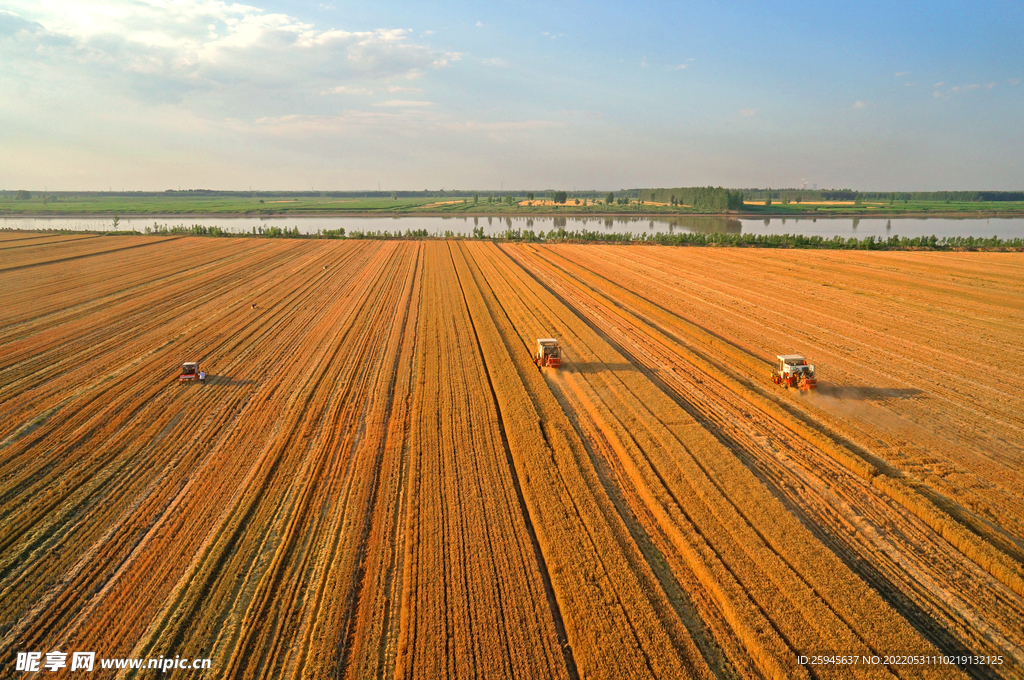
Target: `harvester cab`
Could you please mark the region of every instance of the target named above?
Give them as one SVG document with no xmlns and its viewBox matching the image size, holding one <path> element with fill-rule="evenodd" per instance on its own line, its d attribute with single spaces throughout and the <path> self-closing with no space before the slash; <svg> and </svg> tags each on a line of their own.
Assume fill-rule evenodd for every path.
<svg viewBox="0 0 1024 680">
<path fill-rule="evenodd" d="M 560 368 L 560 349 L 558 340 L 550 338 L 537 339 L 537 348 L 534 357 L 535 364 L 540 368 L 548 367 L 555 368 Z"/>
<path fill-rule="evenodd" d="M 193 382 L 198 379 L 200 370 L 199 367 L 199 362 L 185 362 L 182 366 L 182 371 L 179 377 L 179 382 Z"/>
<path fill-rule="evenodd" d="M 772 379 L 775 384 L 781 384 L 787 389 L 791 387 L 802 390 L 817 389 L 817 381 L 814 366 L 809 364 L 802 355 L 777 355 L 777 364 L 772 372 Z"/>
</svg>

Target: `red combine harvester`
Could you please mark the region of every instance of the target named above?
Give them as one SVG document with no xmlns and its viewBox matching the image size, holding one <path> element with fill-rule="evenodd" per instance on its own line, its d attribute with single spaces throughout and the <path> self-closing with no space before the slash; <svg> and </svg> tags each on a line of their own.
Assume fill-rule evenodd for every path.
<svg viewBox="0 0 1024 680">
<path fill-rule="evenodd" d="M 182 365 L 182 371 L 179 377 L 179 383 L 192 383 L 199 379 L 199 362 L 187 362 Z"/>
<path fill-rule="evenodd" d="M 817 388 L 817 380 L 814 366 L 809 364 L 802 355 L 777 355 L 778 363 L 772 371 L 772 383 L 783 385 L 787 389 L 791 387 L 801 390 L 811 390 Z"/>
<path fill-rule="evenodd" d="M 560 368 L 560 349 L 558 340 L 550 338 L 537 339 L 537 348 L 536 353 L 533 358 L 536 365 L 540 368 L 548 367 L 553 368 Z"/>
</svg>

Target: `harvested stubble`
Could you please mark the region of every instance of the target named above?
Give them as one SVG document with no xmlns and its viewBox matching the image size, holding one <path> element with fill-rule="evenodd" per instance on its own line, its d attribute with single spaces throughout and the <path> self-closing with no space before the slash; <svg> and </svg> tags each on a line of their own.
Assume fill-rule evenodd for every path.
<svg viewBox="0 0 1024 680">
<path fill-rule="evenodd" d="M 761 335 L 774 331 L 766 318 L 773 312 L 747 305 L 745 323 L 732 324 L 728 301 L 740 295 L 757 300 L 788 299 L 798 305 L 809 303 L 788 290 L 789 275 L 798 282 L 807 276 L 805 268 L 795 267 L 771 289 L 764 286 L 764 264 L 729 269 L 733 254 L 725 251 L 713 265 L 696 258 L 668 269 L 660 258 L 676 260 L 689 256 L 682 252 L 611 250 L 622 257 L 608 257 L 603 248 L 511 248 L 507 249 L 584 317 L 602 329 L 637 365 L 696 416 L 743 460 L 856 571 L 902 610 L 931 640 L 947 648 L 973 649 L 1004 656 L 1010 669 L 1024 665 L 1024 641 L 1019 624 L 1024 612 L 1017 588 L 1020 563 L 954 520 L 955 513 L 939 510 L 919 481 L 904 477 L 873 449 L 882 437 L 893 437 L 878 424 L 893 424 L 893 418 L 873 423 L 878 439 L 853 443 L 847 436 L 858 419 L 810 418 L 801 411 L 813 409 L 820 397 L 786 400 L 763 379 L 768 369 L 721 327 L 729 319 L 729 333 L 743 327 L 740 340 L 764 343 Z M 790 347 L 793 322 L 784 320 L 774 347 Z M 1018 317 L 1010 300 L 989 299 L 1008 308 L 1007 319 Z M 759 284 L 743 288 L 734 281 L 755 276 Z M 677 310 L 702 311 L 699 324 Z M 824 344 L 834 339 L 826 327 L 815 342 Z M 832 383 L 822 391 L 843 394 L 844 386 Z M 862 310 L 854 318 L 869 323 L 879 323 Z M 724 311 L 718 326 L 707 308 Z M 999 342 L 982 327 L 973 332 L 985 334 L 987 343 Z M 842 285 L 843 279 L 831 278 L 832 286 Z M 893 367 L 894 374 L 908 369 L 902 365 Z M 992 370 L 1009 368 L 997 361 Z M 936 303 L 956 303 L 938 296 Z M 886 446 L 880 452 L 900 454 Z"/>
<path fill-rule="evenodd" d="M 837 411 L 821 400 L 794 400 L 763 387 L 763 357 L 794 337 L 791 325 L 767 315 L 759 332 L 737 333 L 763 298 L 777 294 L 790 273 L 768 262 L 770 288 L 745 291 L 734 283 L 756 255 L 703 250 L 700 259 L 672 249 L 493 246 L 484 243 L 293 241 L 73 237 L 2 234 L 0 247 L 0 459 L 0 655 L 27 649 L 94 649 L 102 656 L 211 656 L 216 678 L 397 677 L 847 677 L 849 671 L 801 667 L 797 655 L 972 652 L 1004 655 L 1007 663 L 980 672 L 1012 676 L 1021 670 L 1021 598 L 1013 587 L 1019 497 L 1009 487 L 982 488 L 969 482 L 1000 471 L 1019 476 L 1012 460 L 980 445 L 952 480 L 931 474 L 938 463 L 909 458 L 918 444 L 910 435 L 897 449 L 880 422 Z M 948 271 L 985 282 L 970 301 L 988 311 L 981 346 L 995 351 L 1022 316 L 986 291 L 1017 271 L 1009 260 L 990 278 L 969 257 L 941 261 Z M 990 406 L 991 390 L 961 399 L 941 380 L 936 396 L 962 413 L 985 413 L 984 434 L 990 442 L 1016 428 L 1012 397 Z M 892 262 L 916 312 L 928 316 L 952 284 L 920 281 L 930 262 L 910 257 Z M 833 360 L 862 323 L 874 340 L 886 330 L 862 307 L 853 323 L 832 310 L 833 336 L 811 347 Z M 550 334 L 564 341 L 564 371 L 539 373 L 528 356 L 534 338 Z M 830 256 L 835 286 L 869 280 L 874 261 L 856 253 Z M 210 375 L 207 386 L 181 387 L 173 381 L 180 361 L 199 358 Z M 880 667 L 856 675 L 955 676 L 951 667 Z M 795 268 L 795 304 L 816 304 L 813 272 Z M 934 361 L 894 365 L 900 380 L 934 379 Z M 971 510 L 1009 503 L 971 520 L 952 492 L 964 484 Z M 889 359 L 920 346 L 903 330 L 887 350 Z M 857 378 L 863 363 L 837 361 L 837 375 Z M 1014 381 L 1021 373 L 996 362 L 992 370 Z M 963 463 L 948 449 L 937 454 L 944 466 Z"/>
</svg>

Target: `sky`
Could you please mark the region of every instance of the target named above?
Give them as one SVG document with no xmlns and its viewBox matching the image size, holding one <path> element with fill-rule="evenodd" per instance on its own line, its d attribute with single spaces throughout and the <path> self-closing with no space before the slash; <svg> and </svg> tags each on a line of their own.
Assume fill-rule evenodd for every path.
<svg viewBox="0 0 1024 680">
<path fill-rule="evenodd" d="M 0 0 L 0 189 L 69 190 L 260 189 L 264 190 L 469 189 L 598 189 L 689 186 L 850 188 L 859 190 L 1024 189 L 1024 2 L 498 2 L 255 0 L 250 4 L 200 0 Z"/>
</svg>

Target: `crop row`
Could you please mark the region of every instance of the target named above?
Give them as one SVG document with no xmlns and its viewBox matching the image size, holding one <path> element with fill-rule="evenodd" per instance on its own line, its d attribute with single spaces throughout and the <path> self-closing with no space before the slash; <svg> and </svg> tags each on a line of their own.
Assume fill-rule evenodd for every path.
<svg viewBox="0 0 1024 680">
<path fill-rule="evenodd" d="M 832 549 L 901 611 L 915 619 L 919 629 L 948 651 L 965 648 L 984 654 L 1000 654 L 1021 663 L 1021 641 L 1016 624 L 1022 614 L 1019 598 L 966 558 L 939 533 L 886 496 L 895 492 L 878 489 L 877 473 L 867 474 L 868 464 L 791 416 L 785 409 L 707 359 L 718 351 L 709 345 L 716 340 L 705 333 L 703 338 L 683 320 L 619 287 L 629 279 L 617 278 L 614 283 L 547 249 L 516 250 L 512 253 L 582 316 L 603 330 L 638 366 L 696 416 L 796 512 L 829 537 Z"/>
<path fill-rule="evenodd" d="M 660 522 L 659 529 L 674 539 L 675 547 L 709 590 L 718 591 L 716 603 L 764 672 L 781 676 L 801 673 L 792 660 L 794 651 L 823 648 L 880 650 L 890 645 L 928 649 L 927 645 L 869 589 L 830 555 L 821 556 L 818 543 L 733 456 L 559 301 L 520 269 L 511 267 L 509 287 L 525 301 L 530 298 L 546 323 L 564 337 L 573 363 L 586 368 L 566 371 L 567 392 L 579 403 L 580 419 L 590 419 L 608 444 L 607 453 L 628 475 L 619 483 L 633 485 Z M 523 327 L 523 336 L 537 330 Z"/>
<path fill-rule="evenodd" d="M 499 677 L 591 678 L 844 677 L 844 669 L 802 667 L 797 657 L 829 651 L 867 656 L 962 651 L 1005 654 L 1007 675 L 1022 667 L 1015 541 L 1020 500 L 1009 482 L 975 488 L 1013 462 L 986 450 L 950 470 L 964 477 L 932 481 L 942 462 L 917 459 L 913 433 L 897 450 L 867 418 L 851 417 L 820 398 L 801 400 L 762 387 L 765 345 L 794 338 L 791 321 L 766 311 L 760 331 L 737 332 L 790 275 L 782 263 L 766 263 L 763 290 L 737 284 L 751 254 L 725 253 L 718 264 L 666 249 L 504 245 L 475 241 L 225 240 L 20 235 L 0 233 L 0 368 L 0 655 L 31 649 L 93 649 L 101 656 L 187 655 L 213 658 L 217 678 Z M 952 283 L 927 278 L 928 264 L 909 258 L 897 274 L 915 314 L 936 323 L 974 308 L 988 331 L 958 375 L 968 375 L 1013 334 L 1014 308 L 999 320 L 997 294 L 1013 266 L 994 276 L 963 261 L 973 282 L 965 303 L 931 305 Z M 905 360 L 930 339 L 899 329 L 886 351 L 898 381 L 934 380 L 936 398 L 958 415 L 986 412 L 985 436 L 1004 437 L 1019 424 L 1012 395 L 994 404 L 997 381 L 1015 385 L 1021 371 L 997 362 L 972 397 L 958 397 L 950 379 L 935 379 L 936 358 Z M 861 306 L 850 320 L 831 308 L 821 315 L 833 336 L 817 345 L 827 357 L 885 336 L 885 326 Z M 960 483 L 974 503 L 1009 500 L 991 522 L 966 523 L 948 494 Z M 561 338 L 564 368 L 538 372 L 530 356 L 536 337 Z M 955 677 L 955 668 L 889 666 L 864 671 L 880 677 Z M 868 286 L 872 263 L 834 263 L 836 286 Z M 208 375 L 206 385 L 178 385 L 180 362 L 199 359 Z M 805 310 L 817 274 L 796 270 L 794 307 Z M 831 301 L 845 299 L 838 288 L 821 292 Z"/>
</svg>

